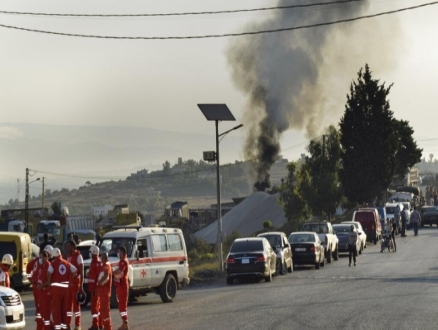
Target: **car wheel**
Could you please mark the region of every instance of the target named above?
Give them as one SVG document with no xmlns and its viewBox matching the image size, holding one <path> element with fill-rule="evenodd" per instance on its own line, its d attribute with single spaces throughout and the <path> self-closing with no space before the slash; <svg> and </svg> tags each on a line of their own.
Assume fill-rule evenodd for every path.
<svg viewBox="0 0 438 330">
<path fill-rule="evenodd" d="M 285 259 L 282 264 L 281 273 L 279 274 L 284 275 L 287 273 L 287 267 Z"/>
<path fill-rule="evenodd" d="M 421 227 L 424 227 L 424 223 L 423 224 L 422 222 Z M 437 225 L 438 227 L 438 224 Z"/>
<path fill-rule="evenodd" d="M 325 266 L 325 258 L 323 257 L 324 258 L 320 258 L 320 266 L 323 267 Z"/>
<path fill-rule="evenodd" d="M 269 275 L 265 277 L 265 282 L 271 282 L 272 280 L 272 273 L 270 268 L 269 270 Z"/>
<path fill-rule="evenodd" d="M 339 256 L 338 246 L 337 244 L 336 249 L 333 255 L 333 259 L 336 261 L 338 260 Z"/>
<path fill-rule="evenodd" d="M 294 268 L 293 266 L 293 262 L 291 259 L 291 266 L 287 268 L 288 272 L 291 273 L 292 273 Z"/>
<path fill-rule="evenodd" d="M 429 224 L 430 227 L 432 227 L 432 224 Z"/>
<path fill-rule="evenodd" d="M 234 283 L 234 279 L 229 277 L 226 278 L 226 282 L 228 285 L 232 285 Z"/>
<path fill-rule="evenodd" d="M 281 272 L 281 259 L 276 259 L 276 266 L 274 276 L 276 276 L 280 274 L 281 274 L 282 270 Z"/>
<path fill-rule="evenodd" d="M 377 242 L 377 238 L 374 238 L 373 242 L 376 246 Z"/>
<path fill-rule="evenodd" d="M 319 259 L 315 264 L 315 269 L 320 269 L 320 264 Z"/>
<path fill-rule="evenodd" d="M 177 283 L 174 276 L 171 274 L 167 274 L 164 280 L 160 286 L 159 289 L 161 300 L 164 302 L 172 302 L 176 295 L 177 289 Z"/>
<path fill-rule="evenodd" d="M 359 251 L 359 254 L 362 254 L 363 249 L 363 245 L 361 244 Z"/>
</svg>

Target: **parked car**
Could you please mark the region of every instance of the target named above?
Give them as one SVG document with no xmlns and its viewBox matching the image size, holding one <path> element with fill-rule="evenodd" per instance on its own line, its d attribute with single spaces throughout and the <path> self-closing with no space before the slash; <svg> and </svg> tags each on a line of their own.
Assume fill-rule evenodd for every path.
<svg viewBox="0 0 438 330">
<path fill-rule="evenodd" d="M 26 325 L 25 318 L 25 309 L 20 296 L 15 290 L 6 287 L 0 286 L 0 329 L 24 329 Z"/>
<path fill-rule="evenodd" d="M 327 260 L 327 264 L 332 262 L 332 256 L 335 261 L 338 260 L 338 240 L 337 236 L 333 233 L 332 223 L 325 221 L 311 221 L 303 224 L 302 231 L 309 231 L 317 233 L 318 236 L 325 250 L 325 256 Z"/>
<path fill-rule="evenodd" d="M 284 232 L 269 232 L 263 233 L 258 235 L 258 237 L 263 237 L 267 239 L 274 250 L 277 256 L 276 266 L 276 270 L 275 275 L 279 274 L 284 275 L 288 272 L 292 272 L 292 251 L 290 245 Z"/>
<path fill-rule="evenodd" d="M 438 210 L 436 207 L 432 206 L 425 206 L 421 208 L 421 227 L 423 227 L 427 224 L 431 226 L 434 224 L 438 226 Z"/>
<path fill-rule="evenodd" d="M 226 260 L 226 280 L 227 284 L 233 284 L 235 278 L 244 277 L 249 277 L 264 278 L 266 282 L 271 282 L 273 274 L 275 274 L 277 256 L 267 239 L 262 237 L 257 237 L 255 238 L 241 238 L 234 241 L 231 247 Z"/>
<path fill-rule="evenodd" d="M 342 224 L 349 224 L 349 225 L 353 224 L 355 227 L 357 232 L 358 232 L 361 243 L 362 244 L 361 248 L 362 252 L 367 246 L 367 236 L 365 232 L 362 227 L 361 223 L 360 223 L 356 221 L 344 221 L 346 222 L 342 222 Z"/>
<path fill-rule="evenodd" d="M 325 249 L 321 242 L 319 236 L 314 232 L 304 232 L 297 232 L 291 233 L 288 239 L 292 249 L 293 253 L 293 265 L 294 269 L 297 265 L 314 265 L 316 269 L 320 269 L 320 267 L 325 265 L 325 261 L 324 254 Z"/>
<path fill-rule="evenodd" d="M 339 246 L 338 244 L 339 253 L 348 253 L 349 251 L 347 241 L 347 239 L 351 231 L 351 226 L 354 224 L 334 224 L 333 228 L 339 240 Z M 360 237 L 362 233 L 358 232 L 357 231 L 358 237 L 358 238 L 356 242 L 356 253 L 358 254 L 362 254 L 362 242 Z"/>
<path fill-rule="evenodd" d="M 375 244 L 377 244 L 377 242 L 381 237 L 381 226 L 380 217 L 376 208 L 360 208 L 354 212 L 353 217 L 353 221 L 360 222 L 363 228 L 367 235 L 367 239 L 371 241 Z"/>
<path fill-rule="evenodd" d="M 384 207 L 376 207 L 377 210 L 379 214 L 380 218 L 380 220 L 382 228 L 384 227 L 386 219 L 387 219 L 386 208 Z"/>
</svg>

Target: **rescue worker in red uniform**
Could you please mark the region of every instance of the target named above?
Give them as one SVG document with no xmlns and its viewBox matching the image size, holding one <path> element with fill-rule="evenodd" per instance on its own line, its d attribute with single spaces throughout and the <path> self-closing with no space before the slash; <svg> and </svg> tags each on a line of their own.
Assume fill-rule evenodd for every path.
<svg viewBox="0 0 438 330">
<path fill-rule="evenodd" d="M 101 326 L 99 311 L 100 309 L 100 301 L 98 296 L 97 291 L 96 285 L 100 270 L 101 266 L 101 262 L 99 258 L 99 249 L 96 245 L 92 245 L 89 250 L 90 255 L 91 257 L 91 261 L 89 270 L 88 275 L 88 285 L 89 289 L 90 297 L 92 320 L 92 326 L 87 330 L 98 330 Z"/>
<path fill-rule="evenodd" d="M 37 284 L 40 264 L 40 260 L 42 260 L 38 257 L 36 257 L 30 261 L 27 265 L 26 268 L 26 272 L 30 282 L 32 285 L 33 294 L 34 298 L 35 310 L 35 319 L 37 323 L 37 330 L 41 330 L 43 328 L 42 323 L 41 315 L 38 308 L 38 294 L 39 290 L 37 288 L 38 282 Z"/>
<path fill-rule="evenodd" d="M 96 284 L 97 292 L 100 302 L 100 313 L 102 325 L 104 330 L 112 330 L 112 327 L 110 311 L 110 302 L 112 283 L 112 269 L 110 264 L 108 261 L 108 255 L 105 251 L 101 255 L 101 260 L 98 278 Z"/>
<path fill-rule="evenodd" d="M 76 276 L 71 275 L 69 281 L 69 285 L 67 299 L 67 310 L 66 314 L 67 318 L 67 329 L 70 329 L 71 320 L 74 315 L 75 321 L 75 330 L 81 330 L 81 312 L 80 305 L 77 299 L 77 293 L 80 292 L 84 293 L 83 288 L 83 279 L 84 275 L 83 270 L 83 259 L 81 254 L 76 248 L 76 243 L 72 240 L 67 242 L 67 248 L 68 252 L 67 261 L 77 268 Z"/>
<path fill-rule="evenodd" d="M 118 304 L 120 315 L 122 319 L 123 323 L 117 330 L 129 330 L 128 319 L 127 306 L 129 290 L 128 279 L 128 272 L 129 262 L 126 256 L 127 252 L 125 247 L 121 246 L 118 250 L 118 255 L 120 259 L 117 268 L 114 272 L 114 279 L 116 287 L 116 292 L 118 300 Z"/>
<path fill-rule="evenodd" d="M 50 290 L 51 273 L 53 273 L 53 269 L 50 262 L 48 261 L 49 257 L 49 253 L 45 250 L 40 252 L 39 256 L 42 261 L 41 268 L 40 266 L 39 271 L 37 283 L 38 283 L 37 288 L 39 290 L 38 297 L 39 302 L 38 302 L 40 314 L 41 314 L 43 325 L 43 330 L 51 330 L 51 326 L 50 311 L 51 307 L 50 302 Z"/>
<path fill-rule="evenodd" d="M 69 280 L 70 276 L 75 276 L 77 272 L 77 268 L 67 261 L 62 258 L 60 248 L 55 248 L 52 255 L 53 259 L 51 263 L 52 264 L 53 272 L 51 275 L 51 305 L 53 322 L 55 330 L 67 329 L 67 297 L 69 285 Z"/>
<path fill-rule="evenodd" d="M 11 266 L 13 263 L 13 258 L 11 254 L 5 254 L 2 259 L 2 261 L 0 269 L 0 286 L 4 286 L 10 288 L 10 281 L 9 270 Z"/>
</svg>

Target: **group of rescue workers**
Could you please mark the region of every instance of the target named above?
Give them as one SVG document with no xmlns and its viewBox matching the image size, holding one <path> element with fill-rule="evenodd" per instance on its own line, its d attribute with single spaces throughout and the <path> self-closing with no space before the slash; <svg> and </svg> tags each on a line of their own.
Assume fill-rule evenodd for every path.
<svg viewBox="0 0 438 330">
<path fill-rule="evenodd" d="M 38 330 L 51 330 L 72 329 L 72 318 L 74 318 L 74 330 L 81 330 L 81 312 L 80 303 L 85 302 L 86 296 L 83 288 L 84 276 L 84 267 L 82 254 L 76 249 L 76 242 L 72 240 L 67 243 L 68 254 L 67 259 L 63 259 L 60 249 L 47 245 L 40 251 L 39 256 L 28 263 L 26 271 L 31 282 L 35 304 L 35 318 Z M 88 276 L 88 281 L 91 305 L 92 325 L 88 330 L 112 330 L 112 325 L 110 313 L 110 302 L 112 283 L 114 279 L 120 314 L 123 322 L 117 330 L 129 330 L 128 321 L 127 306 L 129 289 L 128 280 L 128 272 L 129 262 L 126 256 L 126 248 L 122 246 L 118 250 L 119 261 L 113 272 L 106 251 L 99 255 L 99 247 L 94 245 L 90 247 L 91 262 Z M 10 287 L 9 270 L 14 261 L 12 255 L 6 254 L 2 259 L 0 270 L 0 285 Z"/>
</svg>

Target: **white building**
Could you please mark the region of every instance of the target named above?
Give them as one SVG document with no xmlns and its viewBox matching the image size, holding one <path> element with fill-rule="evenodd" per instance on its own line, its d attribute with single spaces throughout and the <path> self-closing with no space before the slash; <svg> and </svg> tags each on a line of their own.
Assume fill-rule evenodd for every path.
<svg viewBox="0 0 438 330">
<path fill-rule="evenodd" d="M 112 205 L 103 205 L 105 206 L 91 207 L 91 208 L 95 217 L 99 217 L 101 215 L 103 216 L 107 216 L 109 211 L 113 209 Z"/>
<path fill-rule="evenodd" d="M 147 188 L 145 194 L 146 197 L 161 197 L 161 191 L 158 191 L 153 188 Z"/>
<path fill-rule="evenodd" d="M 281 184 L 281 180 L 287 178 L 288 172 L 287 168 L 288 160 L 283 158 L 274 163 L 271 168 L 270 171 L 270 177 L 272 186 L 280 186 Z"/>
</svg>

